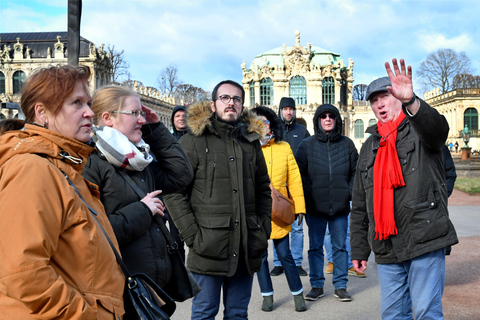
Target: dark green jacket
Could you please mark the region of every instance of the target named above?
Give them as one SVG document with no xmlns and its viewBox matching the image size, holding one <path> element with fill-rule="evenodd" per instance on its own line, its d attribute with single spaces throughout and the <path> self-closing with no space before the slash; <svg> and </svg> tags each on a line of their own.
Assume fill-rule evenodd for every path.
<svg viewBox="0 0 480 320">
<path fill-rule="evenodd" d="M 249 112 L 245 112 L 240 123 L 234 127 L 216 120 L 210 109 L 210 105 L 205 103 L 192 106 L 188 110 L 187 123 L 191 132 L 181 138 L 180 143 L 187 155 L 194 171 L 194 179 L 187 189 L 180 192 L 164 196 L 165 203 L 180 233 L 181 237 L 189 247 L 187 266 L 192 272 L 211 275 L 234 276 L 240 261 L 245 261 L 249 274 L 260 271 L 262 255 L 267 249 L 267 243 L 271 230 L 271 200 L 268 173 L 259 140 L 263 135 L 263 123 L 252 117 Z"/>
<path fill-rule="evenodd" d="M 402 170 L 405 186 L 394 190 L 394 214 L 398 234 L 391 236 L 386 240 L 375 240 L 375 224 L 373 208 L 373 169 L 380 138 L 376 125 L 369 127 L 366 132 L 372 134 L 362 146 L 358 162 L 354 184 L 351 218 L 351 260 L 367 260 L 372 250 L 375 254 L 375 263 L 396 263 L 403 262 L 427 253 L 458 243 L 457 236 L 453 225 L 449 218 L 447 206 L 447 192 L 442 151 L 449 129 L 446 119 L 435 110 L 419 98 L 421 105 L 419 111 L 413 116 L 409 116 L 404 108 L 406 118 L 398 127 L 396 147 Z"/>
</svg>

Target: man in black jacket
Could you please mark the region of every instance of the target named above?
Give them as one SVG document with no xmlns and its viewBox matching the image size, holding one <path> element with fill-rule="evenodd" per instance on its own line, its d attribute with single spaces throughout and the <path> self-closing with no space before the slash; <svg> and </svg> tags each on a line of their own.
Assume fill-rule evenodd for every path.
<svg viewBox="0 0 480 320">
<path fill-rule="evenodd" d="M 447 207 L 447 192 L 442 147 L 445 143 L 449 129 L 446 119 L 414 94 L 411 67 L 406 68 L 404 61 L 400 59 L 400 69 L 396 59 L 392 59 L 394 72 L 389 63 L 385 64 L 388 76 L 373 81 L 367 88 L 366 96 L 379 123 L 368 128 L 366 132 L 371 134 L 363 144 L 360 152 L 354 185 L 351 219 L 351 256 L 354 267 L 359 273 L 365 271 L 371 250 L 375 253 L 381 292 L 381 319 L 413 319 L 413 312 L 416 319 L 443 319 L 442 298 L 445 280 L 445 248 L 458 242 L 455 230 L 449 218 Z"/>
<path fill-rule="evenodd" d="M 178 140 L 189 131 L 187 130 L 186 117 L 186 107 L 184 106 L 177 106 L 173 109 L 171 119 L 172 129 L 172 133 L 174 137 Z"/>
<path fill-rule="evenodd" d="M 295 157 L 302 176 L 306 207 L 306 220 L 308 225 L 309 239 L 309 247 L 308 256 L 310 268 L 310 283 L 313 289 L 306 295 L 305 300 L 316 300 L 324 295 L 323 289 L 325 280 L 323 268 L 324 264 L 324 254 L 323 250 L 324 240 L 327 224 L 331 233 L 333 260 L 333 274 L 334 296 L 343 302 L 353 300 L 346 290 L 348 279 L 348 254 L 346 250 L 346 243 L 348 224 L 348 215 L 350 211 L 350 202 L 358 155 L 357 151 L 352 140 L 342 134 L 342 121 L 339 111 L 334 105 L 324 104 L 317 108 L 314 118 L 315 135 L 304 139 L 298 148 Z"/>
<path fill-rule="evenodd" d="M 278 115 L 284 125 L 283 136 L 283 140 L 289 143 L 293 153 L 295 153 L 302 140 L 310 136 L 310 134 L 305 126 L 296 123 L 296 108 L 295 99 L 288 97 L 283 97 L 280 101 Z M 292 225 L 292 230 L 290 234 L 291 238 L 291 251 L 300 276 L 308 276 L 307 272 L 302 267 L 304 243 L 303 224 L 303 214 L 299 214 Z M 274 248 L 273 252 L 274 256 L 273 260 L 274 266 L 270 274 L 273 276 L 277 276 L 283 273 L 283 268 Z"/>
</svg>

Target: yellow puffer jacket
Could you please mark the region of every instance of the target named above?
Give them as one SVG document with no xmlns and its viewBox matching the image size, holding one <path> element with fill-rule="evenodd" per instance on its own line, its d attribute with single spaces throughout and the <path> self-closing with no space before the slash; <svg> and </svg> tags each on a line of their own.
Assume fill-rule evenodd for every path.
<svg viewBox="0 0 480 320">
<path fill-rule="evenodd" d="M 273 186 L 276 189 L 284 195 L 288 197 L 287 189 L 287 185 L 295 204 L 295 214 L 306 213 L 302 182 L 300 172 L 289 144 L 287 142 L 281 141 L 275 143 L 274 138 L 265 145 L 262 148 L 267 166 L 270 179 Z M 272 221 L 272 232 L 270 238 L 273 239 L 280 239 L 286 236 L 292 229 L 291 225 L 284 227 L 280 227 Z"/>
</svg>

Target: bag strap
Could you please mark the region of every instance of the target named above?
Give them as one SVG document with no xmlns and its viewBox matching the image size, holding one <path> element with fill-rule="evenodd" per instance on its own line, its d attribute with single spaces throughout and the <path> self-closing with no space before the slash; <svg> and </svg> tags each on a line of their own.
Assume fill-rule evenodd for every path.
<svg viewBox="0 0 480 320">
<path fill-rule="evenodd" d="M 158 221 L 160 220 L 155 217 L 161 218 L 160 216 L 156 215 L 154 216 L 161 228 L 164 235 L 168 243 L 168 249 L 170 254 L 173 254 L 178 247 L 177 243 L 176 243 L 171 235 L 170 231 L 168 230 L 163 221 Z M 133 179 L 122 170 L 117 170 L 117 172 L 132 188 L 138 196 L 142 199 L 146 196 L 146 192 L 137 185 Z"/>
<path fill-rule="evenodd" d="M 69 178 L 67 174 L 60 169 L 59 169 L 62 173 L 68 182 L 70 186 L 72 186 L 82 201 L 85 203 L 99 227 L 107 239 L 116 257 L 117 261 L 119 264 L 126 278 L 130 278 L 130 273 L 127 268 L 121 257 L 110 238 L 102 226 L 99 222 L 96 217 L 98 214 L 85 200 L 75 185 Z"/>
</svg>

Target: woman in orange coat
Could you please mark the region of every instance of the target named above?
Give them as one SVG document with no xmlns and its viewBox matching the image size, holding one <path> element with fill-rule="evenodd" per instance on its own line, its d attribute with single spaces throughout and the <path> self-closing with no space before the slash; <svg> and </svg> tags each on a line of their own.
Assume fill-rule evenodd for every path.
<svg viewBox="0 0 480 320">
<path fill-rule="evenodd" d="M 301 215 L 305 213 L 305 206 L 301 176 L 291 148 L 287 142 L 281 141 L 282 137 L 282 129 L 281 121 L 272 109 L 263 106 L 252 109 L 263 121 L 266 128 L 267 135 L 262 141 L 262 148 L 267 166 L 270 179 L 273 187 L 286 196 L 290 193 L 295 203 L 295 213 Z M 303 288 L 301 280 L 290 250 L 289 239 L 288 235 L 293 227 L 290 225 L 282 227 L 272 221 L 272 232 L 270 237 L 273 241 L 278 256 L 283 266 L 289 287 L 291 292 L 294 297 L 295 311 L 306 311 L 306 307 L 303 295 Z M 257 273 L 259 284 L 263 298 L 262 311 L 273 311 L 273 288 L 269 272 L 268 260 L 267 252 L 265 252 L 261 271 Z"/>
</svg>

